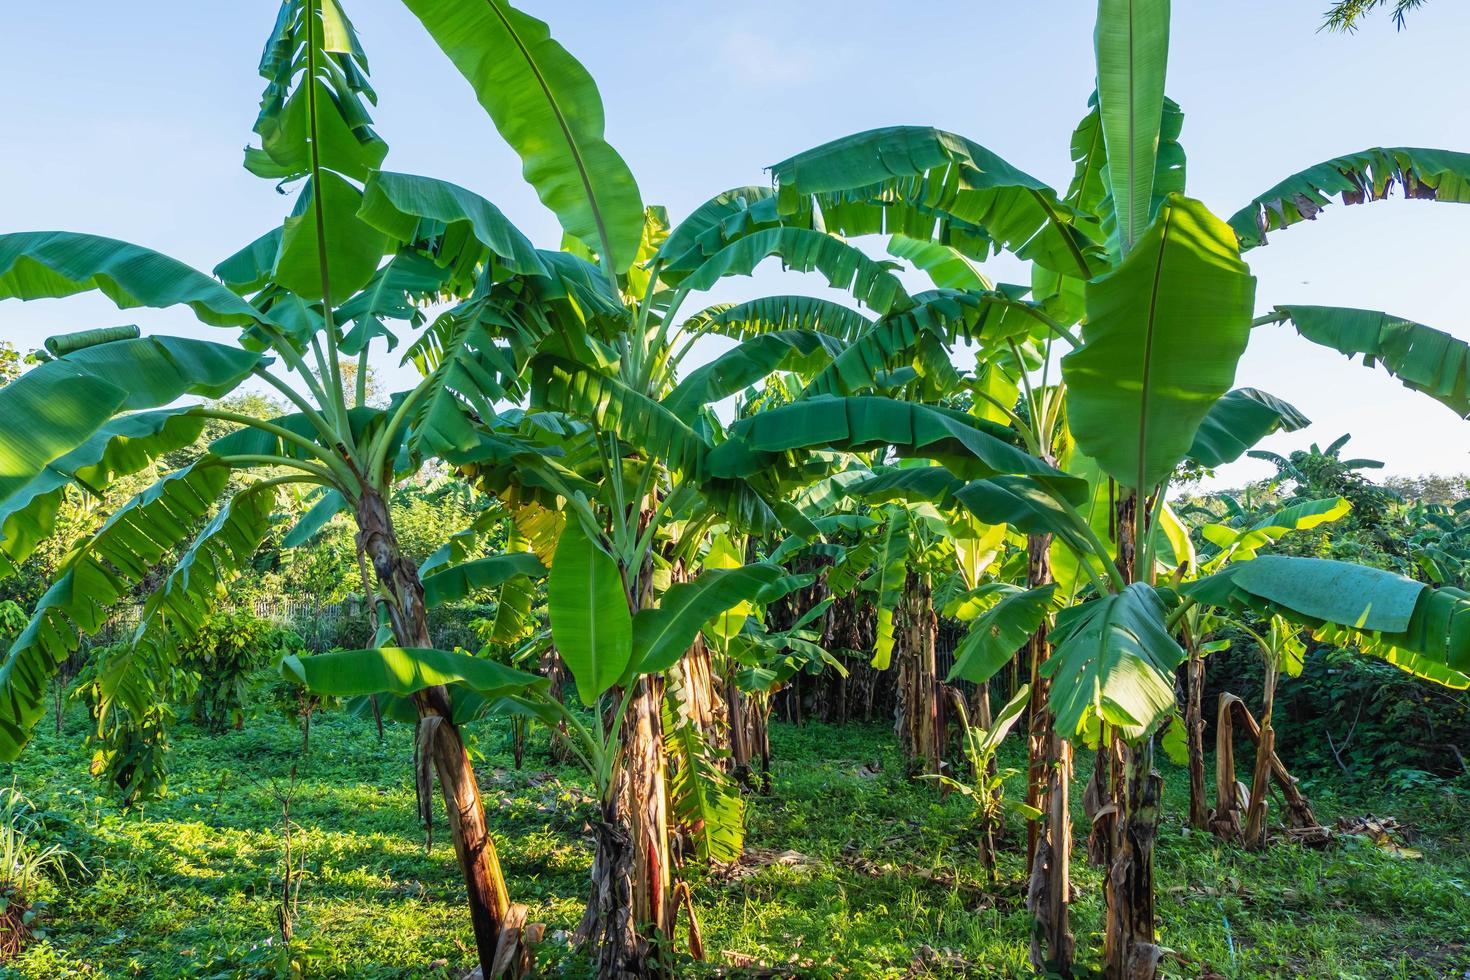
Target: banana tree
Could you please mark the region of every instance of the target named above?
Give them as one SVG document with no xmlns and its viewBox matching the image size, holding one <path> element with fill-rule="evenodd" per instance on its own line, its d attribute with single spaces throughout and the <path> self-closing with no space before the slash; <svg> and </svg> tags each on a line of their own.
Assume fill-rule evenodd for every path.
<svg viewBox="0 0 1470 980">
<path fill-rule="evenodd" d="M 1238 255 L 1259 233 L 1314 214 L 1324 193 L 1346 192 L 1352 201 L 1380 195 L 1396 180 L 1417 196 L 1463 199 L 1458 155 L 1424 151 L 1377 151 L 1299 176 L 1256 202 L 1228 225 L 1182 194 L 1184 175 L 1179 108 L 1164 96 L 1169 4 L 1102 1 L 1096 31 L 1097 93 L 1071 144 L 1076 170 L 1069 192 L 1059 195 L 971 141 L 933 130 L 894 128 L 851 136 L 773 166 L 784 211 L 820 210 L 827 228 L 842 235 L 882 231 L 944 245 L 976 260 L 1002 247 L 1033 262 L 1032 306 L 1018 310 L 1036 322 L 1038 333 L 1075 348 L 1061 362 L 1069 428 L 1114 505 L 1086 513 L 1023 480 L 986 480 L 958 493 L 983 520 L 1056 534 L 1059 547 L 1078 556 L 1096 598 L 1063 613 L 1054 634 L 1071 640 L 1053 656 L 1051 701 L 1059 721 L 1099 737 L 1107 727 L 1106 779 L 1094 780 L 1095 813 L 1106 814 L 1102 856 L 1110 868 L 1107 964 L 1112 975 L 1153 975 L 1158 949 L 1153 940 L 1149 856 L 1158 782 L 1149 776 L 1150 734 L 1173 700 L 1164 679 L 1182 654 L 1163 629 L 1168 596 L 1152 587 L 1163 535 L 1166 478 L 1197 438 L 1212 436 L 1204 421 L 1227 392 L 1252 325 L 1254 282 Z M 916 346 L 910 338 L 889 334 L 866 342 L 873 363 L 913 358 Z M 1084 319 L 1079 338 L 1070 327 Z"/>
<path fill-rule="evenodd" d="M 239 330 L 235 344 L 143 335 L 133 326 L 55 337 L 47 345 L 49 360 L 3 391 L 0 410 L 12 430 L 3 498 L 3 549 L 10 563 L 21 561 L 49 530 L 59 493 L 71 482 L 96 490 L 193 440 L 211 418 L 243 427 L 211 444 L 209 454 L 133 498 L 74 551 L 1 668 L 0 751 L 14 758 L 34 726 L 45 681 L 77 646 L 77 633 L 97 630 L 109 605 L 137 586 L 153 565 L 184 548 L 175 570 L 148 601 L 131 656 L 113 666 L 103 693 L 125 700 L 146 689 L 131 679 L 166 667 L 177 635 L 187 639 L 217 595 L 250 559 L 272 519 L 279 487 L 318 487 L 319 501 L 305 520 L 316 525 L 343 510 L 356 518 L 360 555 L 377 579 L 384 645 L 362 655 L 351 693 L 390 692 L 410 699 L 418 719 L 420 747 L 442 786 L 455 851 L 465 878 L 480 962 L 487 977 L 518 959 L 520 912 L 512 908 L 457 719 L 457 697 L 498 697 L 537 680 L 474 658 L 431 649 L 424 582 L 394 532 L 390 488 L 430 457 L 456 463 L 477 447 L 468 421 L 505 392 L 497 378 L 502 357 L 484 332 L 434 333 L 414 350 L 426 368 L 424 380 L 382 409 L 365 405 L 369 358 L 396 345 L 403 326 L 423 323 L 423 309 L 441 297 L 499 284 L 521 300 L 515 311 L 532 330 L 541 303 L 562 301 L 582 287 L 575 273 L 559 273 L 558 252 L 542 256 L 492 205 L 441 183 L 380 172 L 387 145 L 370 127 L 366 61 L 351 25 L 336 0 L 287 0 L 260 61 L 268 84 L 255 127 L 260 143 L 246 151 L 246 168 L 270 180 L 301 185 L 295 208 L 283 223 L 219 265 L 221 282 L 153 250 L 96 236 L 58 232 L 17 233 L 0 237 L 0 298 L 38 299 L 98 290 L 124 308 L 187 305 L 204 324 Z M 274 388 L 295 411 L 269 421 L 196 405 L 174 406 L 181 396 L 217 397 L 251 377 Z M 258 477 L 227 494 L 232 472 Z M 343 371 L 343 358 L 356 358 L 355 372 Z M 543 167 L 535 179 L 557 179 Z"/>
<path fill-rule="evenodd" d="M 1346 498 L 1336 497 L 1300 501 L 1262 515 L 1242 510 L 1229 521 L 1203 524 L 1199 532 L 1216 551 L 1201 558 L 1193 567 L 1181 567 L 1174 576 L 1175 583 L 1190 582 L 1225 568 L 1231 562 L 1253 559 L 1258 552 L 1293 532 L 1309 530 L 1345 517 L 1352 508 Z M 1206 656 L 1229 646 L 1228 641 L 1213 640 L 1209 637 L 1226 623 L 1215 611 L 1196 606 L 1187 609 L 1177 623 L 1180 639 L 1188 654 L 1185 681 L 1186 702 L 1183 718 L 1190 775 L 1190 825 L 1202 830 L 1210 826 L 1205 790 L 1203 732 L 1205 727 L 1202 702 Z"/>
</svg>

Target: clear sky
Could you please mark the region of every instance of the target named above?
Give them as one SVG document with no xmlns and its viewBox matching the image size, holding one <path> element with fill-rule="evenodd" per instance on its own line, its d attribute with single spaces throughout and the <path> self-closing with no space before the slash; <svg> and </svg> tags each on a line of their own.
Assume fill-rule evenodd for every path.
<svg viewBox="0 0 1470 980">
<path fill-rule="evenodd" d="M 609 139 L 629 161 L 647 202 L 667 204 L 674 219 L 725 187 L 765 181 L 764 167 L 806 147 L 858 130 L 899 123 L 934 125 L 966 135 L 1055 186 L 1070 177 L 1067 141 L 1092 88 L 1091 4 L 1085 0 L 1033 0 L 1023 3 L 862 0 L 746 0 L 740 3 L 586 0 L 521 0 L 593 72 L 604 98 Z M 205 269 L 282 219 L 290 202 L 240 166 L 262 85 L 255 68 L 277 6 L 268 0 L 149 0 L 143 3 L 70 1 L 6 5 L 0 19 L 6 41 L 0 230 L 82 230 L 140 242 Z M 1354 37 L 1316 33 L 1325 0 L 1176 0 L 1168 92 L 1184 107 L 1189 191 L 1225 217 L 1281 178 L 1320 160 L 1378 144 L 1470 149 L 1470 102 L 1464 96 L 1470 4 L 1434 0 L 1396 34 L 1389 16 L 1374 16 Z M 1395 200 L 1365 207 L 1331 209 L 1317 223 L 1293 227 L 1247 257 L 1260 281 L 1259 304 L 1312 303 L 1382 308 L 1470 338 L 1470 207 Z M 555 247 L 560 229 L 520 178 L 520 168 L 463 81 L 404 6 L 394 0 L 344 0 L 371 60 L 378 128 L 392 147 L 386 167 L 457 181 L 493 200 L 541 245 Z M 1351 454 L 1385 460 L 1387 473 L 1470 472 L 1470 424 L 1435 402 L 1276 327 L 1257 331 L 1236 379 L 1295 402 L 1317 425 L 1267 443 L 1279 452 L 1352 432 Z M 129 321 L 149 331 L 209 335 L 184 312 L 116 311 L 103 299 L 0 305 L 0 337 L 33 348 L 47 334 Z M 712 301 L 780 291 L 828 293 L 822 282 L 764 269 L 755 280 L 723 285 Z M 1264 474 L 1263 464 L 1245 461 L 1221 472 L 1227 485 Z M 1016 264 L 997 259 L 986 271 L 1000 281 L 1020 277 Z"/>
</svg>

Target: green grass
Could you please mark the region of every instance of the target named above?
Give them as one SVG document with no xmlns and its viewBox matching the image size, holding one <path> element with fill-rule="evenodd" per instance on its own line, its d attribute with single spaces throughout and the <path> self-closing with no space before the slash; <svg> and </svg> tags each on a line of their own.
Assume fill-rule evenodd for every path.
<svg viewBox="0 0 1470 980">
<path fill-rule="evenodd" d="M 0 975 L 33 980 L 74 977 L 270 977 L 281 859 L 280 811 L 268 785 L 300 767 L 293 816 L 303 828 L 309 875 L 301 891 L 297 940 L 316 951 L 304 965 L 307 977 L 458 977 L 473 961 L 458 877 L 441 818 L 429 854 L 414 818 L 410 732 L 398 727 L 380 747 L 370 723 L 330 716 L 314 726 L 311 759 L 300 761 L 297 730 L 274 717 L 252 720 L 245 731 L 213 738 L 185 724 L 177 730 L 169 797 L 133 812 L 120 812 L 89 778 L 80 715 L 62 736 L 41 734 L 9 774 L 47 815 L 47 837 L 73 849 L 90 869 L 47 889 L 44 937 Z M 799 977 L 1029 976 L 1022 872 L 1023 827 L 1012 827 L 1000 863 L 1001 885 L 986 884 L 962 800 L 904 779 L 890 730 L 878 726 L 775 728 L 775 790 L 749 799 L 749 844 L 766 853 L 795 851 L 794 864 L 768 863 L 730 880 L 701 871 L 692 874 L 707 949 L 781 963 Z M 1391 797 L 1370 783 L 1307 782 L 1318 815 L 1390 813 L 1417 830 L 1418 859 L 1402 859 L 1356 839 L 1319 851 L 1283 845 L 1255 855 L 1180 828 L 1187 792 L 1182 771 L 1164 761 L 1166 815 L 1157 853 L 1161 942 L 1180 954 L 1163 962 L 1165 976 L 1198 977 L 1207 965 L 1226 977 L 1358 978 L 1463 976 L 1470 967 L 1470 787 L 1457 783 L 1417 786 Z M 543 975 L 581 977 L 586 968 L 553 934 L 573 929 L 580 914 L 591 854 L 585 827 L 594 812 L 583 781 L 533 748 L 521 773 L 512 770 L 501 730 L 480 731 L 478 767 L 512 892 L 554 936 L 541 949 Z M 1102 912 L 1100 875 L 1078 852 L 1075 924 L 1081 956 L 1094 961 Z"/>
</svg>

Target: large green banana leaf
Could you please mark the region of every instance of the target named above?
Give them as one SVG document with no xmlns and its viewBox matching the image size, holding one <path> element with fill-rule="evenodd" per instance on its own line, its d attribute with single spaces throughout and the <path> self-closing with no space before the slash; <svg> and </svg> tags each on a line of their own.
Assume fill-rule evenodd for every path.
<svg viewBox="0 0 1470 980">
<path fill-rule="evenodd" d="M 154 682 L 174 661 L 179 644 L 195 639 L 204 626 L 207 616 L 235 580 L 246 570 L 272 525 L 277 488 L 258 482 L 230 496 L 194 539 L 160 587 L 147 599 L 129 647 L 108 657 L 100 676 L 99 713 L 114 701 L 139 718 L 157 697 Z"/>
<path fill-rule="evenodd" d="M 1337 195 L 1345 206 L 1386 199 L 1397 184 L 1405 198 L 1470 204 L 1470 154 L 1444 150 L 1406 147 L 1385 148 L 1377 147 L 1325 161 L 1288 177 L 1257 197 L 1229 219 L 1244 251 L 1267 242 L 1267 233 L 1315 218 Z"/>
<path fill-rule="evenodd" d="M 411 322 L 416 327 L 425 319 L 423 308 L 458 286 L 450 280 L 454 270 L 437 265 L 435 259 L 420 252 L 403 249 L 378 270 L 362 290 L 341 304 L 336 311 L 337 323 L 352 325 L 339 344 L 339 353 L 345 356 L 356 356 L 376 337 L 383 337 L 388 351 L 395 349 L 398 339 L 396 332 L 382 321 L 389 319 Z"/>
<path fill-rule="evenodd" d="M 772 295 L 737 304 L 724 304 L 706 309 L 688 320 L 685 329 L 695 333 L 713 333 L 743 341 L 770 332 L 792 329 L 819 332 L 844 342 L 854 341 L 872 325 L 873 321 L 856 309 L 820 298 L 795 295 Z"/>
<path fill-rule="evenodd" d="M 412 419 L 412 444 L 426 455 L 440 455 L 454 463 L 474 459 L 485 437 L 480 422 L 496 417 L 495 401 L 520 395 L 519 367 L 512 348 L 498 340 L 498 334 L 527 325 L 518 315 L 519 307 L 501 306 L 492 298 L 483 302 L 471 301 L 441 314 L 405 352 L 404 361 L 412 363 L 428 381 Z"/>
<path fill-rule="evenodd" d="M 947 509 L 954 493 L 964 486 L 964 482 L 943 466 L 933 465 L 875 468 L 873 475 L 856 480 L 846 486 L 845 491 L 848 495 L 874 503 L 884 503 L 897 500 L 912 502 L 931 502 Z"/>
<path fill-rule="evenodd" d="M 1036 322 L 1020 309 L 1028 305 L 1009 289 L 980 292 L 943 289 L 916 294 L 914 307 L 891 313 L 877 320 L 806 387 L 804 395 L 855 394 L 876 386 L 884 373 L 914 361 L 926 342 L 932 343 L 937 371 L 954 373 L 947 349 L 960 337 L 994 345 L 1027 334 Z M 955 385 L 940 386 L 942 393 L 952 392 Z"/>
<path fill-rule="evenodd" d="M 717 616 L 742 603 L 753 601 L 762 590 L 781 578 L 781 568 L 772 564 L 755 563 L 736 568 L 714 568 L 707 570 L 691 581 L 672 585 L 660 598 L 657 606 L 640 610 L 632 620 L 632 656 L 629 673 L 634 676 L 647 673 L 659 673 L 673 666 L 686 651 L 704 626 Z"/>
<path fill-rule="evenodd" d="M 0 560 L 0 575 L 14 571 L 14 564 L 25 560 L 40 542 L 50 535 L 65 488 L 76 483 L 99 495 L 118 477 L 135 473 L 152 464 L 159 456 L 192 444 L 202 432 L 206 420 L 184 407 L 134 413 L 111 419 L 73 450 L 45 466 L 40 473 L 0 502 L 0 551 L 8 561 Z M 0 406 L 5 403 L 4 395 L 0 395 Z"/>
<path fill-rule="evenodd" d="M 217 398 L 231 390 L 263 362 L 261 355 L 236 347 L 177 337 L 149 337 L 109 342 L 74 350 L 64 357 L 41 364 L 0 390 L 0 428 L 6 435 L 0 446 L 0 503 L 10 499 L 38 477 L 49 464 L 85 445 L 116 413 L 158 408 L 188 394 Z M 106 444 L 94 445 L 76 460 L 79 467 L 94 465 L 83 457 L 106 452 Z"/>
<path fill-rule="evenodd" d="M 594 705 L 600 695 L 615 684 L 627 668 L 632 655 L 632 618 L 624 585 L 616 562 L 589 537 L 578 519 L 570 519 L 558 540 L 547 583 L 547 602 L 553 641 L 574 679 L 584 704 Z"/>
<path fill-rule="evenodd" d="M 953 134 L 925 127 L 890 127 L 850 135 L 796 155 L 771 167 L 782 214 L 795 215 L 816 208 L 826 229 L 849 236 L 882 233 L 939 241 L 979 259 L 1002 247 L 1056 271 L 1087 277 L 1094 274 L 1090 236 L 1077 228 L 1074 213 L 1059 201 L 1054 190 L 977 144 Z"/>
<path fill-rule="evenodd" d="M 1278 540 L 1292 531 L 1307 530 L 1341 519 L 1351 511 L 1351 504 L 1343 496 L 1303 501 L 1262 517 L 1245 527 L 1232 527 L 1222 524 L 1206 524 L 1201 529 L 1201 535 L 1221 549 L 1220 554 L 1210 559 L 1210 565 L 1217 566 L 1227 561 L 1240 561 L 1254 558 L 1259 549 Z"/>
<path fill-rule="evenodd" d="M 1186 655 L 1164 626 L 1165 606 L 1152 587 L 1137 582 L 1118 593 L 1062 609 L 1050 636 L 1054 644 L 1053 654 L 1041 668 L 1044 675 L 1051 678 L 1050 698 L 1058 733 L 1069 737 L 1095 731 L 1097 721 L 1113 726 L 1127 739 L 1142 737 L 1175 712 L 1174 671 Z"/>
<path fill-rule="evenodd" d="M 703 471 L 703 462 L 707 447 L 691 427 L 671 409 L 590 366 L 553 355 L 540 355 L 531 361 L 532 383 L 531 402 L 534 406 L 556 410 L 593 421 L 600 427 L 685 473 L 698 477 Z"/>
<path fill-rule="evenodd" d="M 671 231 L 659 247 L 656 258 L 664 267 L 693 269 L 702 261 L 698 256 L 713 254 L 709 247 L 718 239 L 721 248 L 724 240 L 722 229 L 733 223 L 740 223 L 743 217 L 751 217 L 750 211 L 757 205 L 774 199 L 774 190 L 769 186 L 751 185 L 733 188 L 718 194 L 697 207 Z M 747 226 L 757 223 L 752 221 Z"/>
<path fill-rule="evenodd" d="M 1390 571 L 1334 560 L 1267 555 L 1236 563 L 1183 589 L 1188 596 L 1213 605 L 1240 605 L 1280 613 L 1311 628 L 1318 639 L 1357 647 L 1417 675 L 1459 689 L 1470 685 L 1470 595 L 1452 587 L 1435 588 Z"/>
<path fill-rule="evenodd" d="M 307 183 L 292 214 L 285 220 L 271 275 L 272 281 L 301 299 L 311 302 L 322 301 L 324 287 L 330 288 L 334 303 L 355 293 L 372 279 L 389 247 L 387 236 L 357 216 L 364 200 L 361 192 L 345 179 L 330 171 L 323 171 Z M 318 194 L 321 200 L 320 224 L 315 200 Z M 322 260 L 326 263 L 327 275 L 323 275 Z"/>
<path fill-rule="evenodd" d="M 1406 387 L 1428 394 L 1463 417 L 1470 417 L 1470 345 L 1448 333 L 1402 318 L 1378 311 L 1348 308 L 1292 305 L 1277 307 L 1276 312 L 1286 317 L 1303 337 L 1315 343 L 1332 348 L 1348 356 L 1362 355 L 1367 366 L 1380 365 Z"/>
<path fill-rule="evenodd" d="M 1121 485 L 1147 492 L 1168 476 L 1193 443 L 1197 430 L 1217 399 L 1229 389 L 1251 330 L 1255 281 L 1237 254 L 1232 231 L 1197 202 L 1173 195 L 1160 209 L 1157 216 L 1120 267 L 1087 285 L 1087 317 L 1082 346 L 1062 359 L 1063 375 L 1068 384 L 1069 423 L 1079 446 Z"/>
<path fill-rule="evenodd" d="M 78 647 L 81 635 L 95 633 L 104 623 L 112 605 L 153 572 L 166 554 L 186 540 L 215 504 L 227 483 L 230 470 L 208 455 L 185 469 L 174 471 L 122 506 L 89 538 L 77 545 L 58 571 L 56 579 L 38 601 L 29 624 L 15 640 L 0 667 L 0 758 L 14 760 L 28 740 L 31 729 L 44 712 L 48 681 Z"/>
<path fill-rule="evenodd" d="M 951 683 L 957 678 L 979 684 L 985 683 L 998 671 L 1013 659 L 1049 613 L 1054 612 L 1056 585 L 1048 585 L 1028 590 L 1001 583 L 987 583 L 980 589 L 1000 593 L 1000 598 L 971 622 L 968 632 L 955 651 L 955 662 L 945 682 Z"/>
<path fill-rule="evenodd" d="M 189 306 L 203 323 L 219 326 L 243 326 L 265 319 L 264 315 L 213 278 L 161 253 L 122 241 L 86 234 L 53 231 L 45 232 L 22 232 L 0 235 L 0 299 L 15 298 L 26 300 L 69 296 L 96 288 L 121 308 L 150 307 L 161 308 L 182 304 Z"/>
<path fill-rule="evenodd" d="M 463 599 L 475 591 L 499 586 L 516 577 L 540 578 L 546 574 L 546 569 L 533 553 L 521 552 L 496 555 L 460 563 L 424 576 L 423 583 L 425 605 L 431 608 L 444 603 Z"/>
<path fill-rule="evenodd" d="M 702 472 L 706 446 L 683 419 L 654 400 L 590 366 L 549 354 L 542 354 L 531 361 L 531 405 L 564 412 L 580 419 L 588 419 L 632 445 L 690 475 L 698 476 Z"/>
<path fill-rule="evenodd" d="M 728 440 L 710 452 L 708 459 L 711 474 L 718 477 L 747 476 L 771 467 L 786 451 L 814 447 L 854 451 L 891 447 L 904 456 L 926 457 L 941 463 L 963 478 L 977 479 L 998 474 L 1027 474 L 1070 496 L 1080 496 L 1083 484 L 999 437 L 965 415 L 932 406 L 873 396 L 819 396 L 763 412 L 732 424 Z"/>
<path fill-rule="evenodd" d="M 1309 420 L 1290 404 L 1265 392 L 1252 388 L 1240 388 L 1229 391 L 1213 404 L 1198 428 L 1187 456 L 1205 467 L 1216 467 L 1235 461 L 1264 437 L 1276 431 L 1296 431 L 1310 424 Z"/>
<path fill-rule="evenodd" d="M 334 652 L 302 657 L 291 655 L 282 659 L 281 670 L 283 675 L 300 683 L 314 693 L 343 697 L 373 694 L 411 695 L 428 687 L 442 685 L 460 685 L 489 700 L 547 686 L 547 679 L 523 672 L 491 660 L 460 653 L 428 648 L 381 647 L 377 648 Z"/>
<path fill-rule="evenodd" d="M 725 276 L 750 275 L 759 264 L 768 258 L 779 257 L 786 268 L 801 272 L 820 272 L 831 286 L 851 293 L 857 300 L 880 314 L 910 306 L 912 302 L 898 277 L 894 273 L 895 264 L 872 259 L 858 247 L 822 231 L 798 227 L 776 227 L 760 230 L 735 240 L 704 260 L 680 282 L 681 288 L 691 291 L 707 291 Z"/>
<path fill-rule="evenodd" d="M 1152 218 L 1153 189 L 1159 145 L 1169 42 L 1170 0 L 1100 0 L 1095 30 L 1099 116 L 1107 155 L 1107 174 L 1114 205 L 1122 254 L 1126 256 L 1143 235 Z"/>
<path fill-rule="evenodd" d="M 820 332 L 792 329 L 759 334 L 750 338 L 706 364 L 695 369 L 662 400 L 662 404 L 680 418 L 693 418 L 700 409 L 736 393 L 777 371 L 791 371 L 809 377 L 838 357 L 846 345 L 835 338 Z"/>
<path fill-rule="evenodd" d="M 283 550 L 300 547 L 309 543 L 325 528 L 336 515 L 345 511 L 349 503 L 339 490 L 326 489 L 307 511 L 297 521 L 283 538 L 281 544 Z"/>
<path fill-rule="evenodd" d="M 996 287 L 980 270 L 979 265 L 954 247 L 933 241 L 913 238 L 900 234 L 891 237 L 887 246 L 888 253 L 902 259 L 926 273 L 937 288 L 962 290 L 991 291 Z"/>
<path fill-rule="evenodd" d="M 484 261 L 487 252 L 514 274 L 548 275 L 549 271 L 531 241 L 491 202 L 460 186 L 433 178 L 379 170 L 370 175 L 364 187 L 360 218 L 403 244 L 439 236 L 462 244 L 448 249 L 441 241 L 436 258 L 442 264 L 472 267 Z"/>
<path fill-rule="evenodd" d="M 404 0 L 469 84 L 501 135 L 522 159 L 524 176 L 568 233 L 597 251 L 615 273 L 623 273 L 631 265 L 644 233 L 644 209 L 637 185 L 626 163 L 605 139 L 603 105 L 595 83 L 585 68 L 552 37 L 546 24 L 501 0 Z"/>
</svg>

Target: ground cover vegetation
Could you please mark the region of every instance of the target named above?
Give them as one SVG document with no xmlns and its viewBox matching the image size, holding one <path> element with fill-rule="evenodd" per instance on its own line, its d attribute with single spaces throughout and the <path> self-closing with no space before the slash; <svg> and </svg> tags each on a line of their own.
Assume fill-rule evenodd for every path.
<svg viewBox="0 0 1470 980">
<path fill-rule="evenodd" d="M 1375 310 L 1269 304 L 1245 257 L 1297 224 L 1392 196 L 1470 202 L 1470 154 L 1377 146 L 1298 171 L 1223 218 L 1187 193 L 1182 108 L 1166 95 L 1170 16 L 1167 0 L 1099 0 L 1095 29 L 1096 85 L 1068 142 L 1075 176 L 1055 190 L 965 136 L 909 125 L 856 133 L 773 163 L 770 182 L 720 191 L 678 222 L 650 203 L 605 135 L 596 83 L 542 22 L 503 1 L 404 0 L 473 92 L 565 233 L 557 248 L 540 248 L 474 189 L 390 169 L 363 46 L 340 0 L 284 0 L 259 63 L 265 86 L 244 166 L 291 194 L 290 212 L 206 273 L 143 246 L 68 230 L 0 233 L 0 300 L 50 299 L 96 290 L 126 310 L 186 306 L 218 335 L 206 341 L 117 325 L 49 337 L 29 358 L 0 357 L 0 568 L 9 645 L 0 669 L 0 750 L 15 778 L 0 825 L 14 872 L 0 883 L 0 952 L 19 975 L 366 976 L 980 976 L 1415 976 L 1464 970 L 1465 689 L 1470 686 L 1465 480 L 1373 481 L 1374 461 L 1344 458 L 1347 436 L 1281 457 L 1252 448 L 1267 435 L 1312 424 L 1281 395 L 1231 385 L 1253 331 L 1288 327 L 1470 417 L 1470 347 L 1445 332 Z M 735 305 L 703 302 L 711 287 L 774 259 L 850 295 L 848 304 L 780 292 Z M 1234 493 L 1197 493 L 1197 478 L 1250 452 L 1273 464 L 1275 476 Z M 993 283 L 983 261 L 1004 250 L 1028 265 L 1027 283 Z M 410 390 L 378 390 L 389 357 L 419 369 Z M 689 357 L 707 336 L 727 342 L 712 362 Z"/>
</svg>

